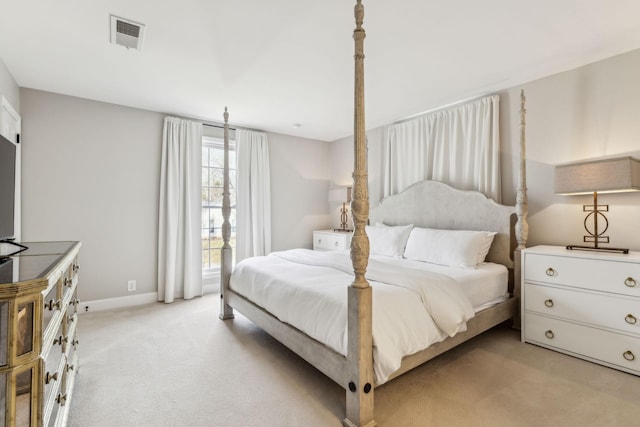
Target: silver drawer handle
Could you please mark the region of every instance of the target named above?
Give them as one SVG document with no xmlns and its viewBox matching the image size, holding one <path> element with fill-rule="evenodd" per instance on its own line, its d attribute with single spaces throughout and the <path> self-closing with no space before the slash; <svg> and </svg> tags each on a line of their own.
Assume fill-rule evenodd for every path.
<svg viewBox="0 0 640 427">
<path fill-rule="evenodd" d="M 635 355 L 630 351 L 626 351 L 623 353 L 623 357 L 628 361 L 634 361 L 635 359 Z"/>
<path fill-rule="evenodd" d="M 630 287 L 636 287 L 637 283 L 635 279 L 631 277 L 628 277 L 624 282 L 625 286 Z"/>
<path fill-rule="evenodd" d="M 318 239 L 318 244 L 321 244 L 321 239 Z"/>
<path fill-rule="evenodd" d="M 625 317 L 625 321 L 629 324 L 634 325 L 638 322 L 637 321 L 636 317 L 631 314 L 629 314 Z"/>
<path fill-rule="evenodd" d="M 551 276 L 551 277 L 556 275 L 556 271 L 552 268 L 550 267 L 548 268 L 547 268 L 545 272 L 547 276 Z"/>
<path fill-rule="evenodd" d="M 45 378 L 45 384 L 49 384 L 52 381 L 57 381 L 58 379 L 58 373 L 51 374 L 50 372 L 47 372 Z"/>
<path fill-rule="evenodd" d="M 63 394 L 58 394 L 58 396 L 56 398 L 57 403 L 61 406 L 65 406 L 65 405 L 67 398 L 67 394 L 65 393 Z"/>
<path fill-rule="evenodd" d="M 545 306 L 550 308 L 554 306 L 554 304 L 552 300 L 550 299 L 548 299 L 544 301 Z"/>
<path fill-rule="evenodd" d="M 60 310 L 62 305 L 62 300 L 56 300 L 54 303 L 54 300 L 48 300 L 50 301 L 46 302 L 45 301 L 44 308 L 50 310 L 48 311 L 53 311 L 55 307 L 55 309 Z"/>
<path fill-rule="evenodd" d="M 61 336 L 59 337 L 54 339 L 53 344 L 56 345 L 61 345 L 68 342 L 68 337 L 66 336 Z"/>
<path fill-rule="evenodd" d="M 336 242 L 334 244 L 337 248 L 339 244 L 340 243 Z"/>
<path fill-rule="evenodd" d="M 547 330 L 545 333 L 545 336 L 550 339 L 553 339 L 554 338 L 554 334 L 551 330 Z"/>
</svg>

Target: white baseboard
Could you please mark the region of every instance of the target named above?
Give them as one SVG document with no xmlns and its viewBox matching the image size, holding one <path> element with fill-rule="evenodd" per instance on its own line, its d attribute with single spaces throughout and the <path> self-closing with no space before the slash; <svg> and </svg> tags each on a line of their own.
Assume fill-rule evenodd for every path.
<svg viewBox="0 0 640 427">
<path fill-rule="evenodd" d="M 135 306 L 158 302 L 158 292 L 152 292 L 150 293 L 139 294 L 128 296 L 104 299 L 91 301 L 81 302 L 78 311 L 80 314 L 88 312 L 101 311 L 111 309 Z M 214 293 L 219 292 L 219 285 L 215 283 L 213 284 L 208 284 L 203 286 L 203 294 Z"/>
<path fill-rule="evenodd" d="M 152 292 L 150 293 L 138 294 L 129 296 L 112 298 L 90 301 L 81 302 L 77 312 L 81 313 L 99 311 L 117 308 L 128 307 L 152 303 L 158 301 L 157 296 L 157 292 Z"/>
</svg>

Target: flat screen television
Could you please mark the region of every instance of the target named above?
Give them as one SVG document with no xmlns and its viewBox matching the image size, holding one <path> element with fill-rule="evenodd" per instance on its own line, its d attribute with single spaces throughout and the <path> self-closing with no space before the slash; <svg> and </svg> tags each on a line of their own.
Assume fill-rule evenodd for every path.
<svg viewBox="0 0 640 427">
<path fill-rule="evenodd" d="M 16 145 L 1 135 L 0 136 L 0 241 L 13 238 L 14 234 L 15 191 L 16 155 Z"/>
</svg>

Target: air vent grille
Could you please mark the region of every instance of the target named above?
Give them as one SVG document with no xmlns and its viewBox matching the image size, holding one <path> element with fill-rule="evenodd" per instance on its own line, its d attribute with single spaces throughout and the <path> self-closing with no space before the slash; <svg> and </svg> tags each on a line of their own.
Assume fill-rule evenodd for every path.
<svg viewBox="0 0 640 427">
<path fill-rule="evenodd" d="M 144 24 L 137 23 L 137 22 L 111 15 L 111 43 L 117 44 L 125 47 L 128 49 L 132 49 L 141 50 L 142 48 L 143 39 L 145 28 Z"/>
</svg>

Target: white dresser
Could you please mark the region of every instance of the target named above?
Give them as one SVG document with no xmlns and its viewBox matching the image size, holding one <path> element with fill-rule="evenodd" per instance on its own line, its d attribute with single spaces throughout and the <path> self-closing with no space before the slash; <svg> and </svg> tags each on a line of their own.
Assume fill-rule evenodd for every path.
<svg viewBox="0 0 640 427">
<path fill-rule="evenodd" d="M 536 246 L 522 251 L 522 341 L 532 343 L 640 376 L 640 252 L 625 254 L 571 250 L 553 246 Z"/>
<path fill-rule="evenodd" d="M 318 230 L 313 232 L 313 250 L 346 250 L 350 249 L 351 240 L 352 236 L 352 232 L 342 232 L 330 230 Z"/>
</svg>

